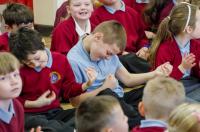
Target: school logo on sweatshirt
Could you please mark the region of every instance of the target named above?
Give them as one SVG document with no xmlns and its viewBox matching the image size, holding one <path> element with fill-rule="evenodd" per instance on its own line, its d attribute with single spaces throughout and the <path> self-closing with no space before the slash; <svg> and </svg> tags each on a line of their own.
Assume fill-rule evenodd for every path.
<svg viewBox="0 0 200 132">
<path fill-rule="evenodd" d="M 61 78 L 61 75 L 57 72 L 55 71 L 50 73 L 51 83 L 53 84 L 58 82 Z"/>
</svg>

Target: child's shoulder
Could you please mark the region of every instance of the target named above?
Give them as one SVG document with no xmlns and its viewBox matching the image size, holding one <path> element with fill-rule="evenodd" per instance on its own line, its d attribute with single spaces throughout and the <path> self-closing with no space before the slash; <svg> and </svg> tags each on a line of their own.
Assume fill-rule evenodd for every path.
<svg viewBox="0 0 200 132">
<path fill-rule="evenodd" d="M 71 17 L 69 17 L 69 18 L 61 22 L 56 26 L 55 30 L 64 30 L 69 29 L 67 30 L 71 29 L 75 29 L 75 22 L 73 18 Z"/>
<path fill-rule="evenodd" d="M 15 112 L 20 113 L 24 112 L 24 110 L 22 104 L 16 99 L 11 100 L 13 101 L 13 104 Z"/>
</svg>

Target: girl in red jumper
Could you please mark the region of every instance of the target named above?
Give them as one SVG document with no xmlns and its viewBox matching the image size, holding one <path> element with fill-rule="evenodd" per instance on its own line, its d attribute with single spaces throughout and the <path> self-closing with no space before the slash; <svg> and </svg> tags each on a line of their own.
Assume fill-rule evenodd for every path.
<svg viewBox="0 0 200 132">
<path fill-rule="evenodd" d="M 53 33 L 52 38 L 51 51 L 56 51 L 66 55 L 71 48 L 77 43 L 80 37 L 87 33 L 90 33 L 92 29 L 92 27 L 89 19 L 93 10 L 93 7 L 92 0 L 68 0 L 69 4 L 69 6 L 67 6 L 67 11 L 71 16 L 66 20 L 65 20 L 58 25 L 57 26 L 54 30 Z"/>
<path fill-rule="evenodd" d="M 188 4 L 189 3 L 182 3 L 173 8 L 173 9 L 170 15 L 163 20 L 160 25 L 158 29 L 158 31 L 155 38 L 154 39 L 150 48 L 150 55 L 149 60 L 153 67 L 154 68 L 166 62 L 170 62 L 171 65 L 173 65 L 173 69 L 171 74 L 169 75 L 172 77 L 178 80 L 182 79 L 183 78 L 194 77 L 199 78 L 200 76 L 199 62 L 200 58 L 200 41 L 198 40 L 193 40 L 200 38 L 200 11 L 196 6 Z M 190 91 L 191 93 L 191 88 L 187 93 Z M 194 94 L 192 97 L 195 98 Z"/>
</svg>

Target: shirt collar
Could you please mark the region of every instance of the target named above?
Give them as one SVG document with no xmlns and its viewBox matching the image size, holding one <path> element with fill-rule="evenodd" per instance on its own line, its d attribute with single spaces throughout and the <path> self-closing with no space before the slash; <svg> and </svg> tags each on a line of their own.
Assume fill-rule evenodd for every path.
<svg viewBox="0 0 200 132">
<path fill-rule="evenodd" d="M 91 25 L 89 20 L 87 20 L 86 27 L 85 26 L 86 30 L 87 31 L 82 30 L 79 25 L 74 18 L 75 24 L 75 29 L 79 36 L 80 37 L 87 33 L 91 33 Z"/>
<path fill-rule="evenodd" d="M 176 0 L 172 0 L 175 6 L 176 4 L 177 6 L 177 1 Z"/>
<path fill-rule="evenodd" d="M 45 48 L 46 54 L 47 52 L 48 60 L 46 66 L 46 67 L 51 68 L 53 62 L 52 55 L 49 49 L 47 48 Z M 33 68 L 36 70 L 34 71 L 40 72 L 42 69 L 43 68 L 37 67 Z"/>
<path fill-rule="evenodd" d="M 112 7 L 104 5 L 105 8 L 109 13 L 113 14 L 117 11 L 119 10 L 117 10 L 112 8 Z M 122 8 L 118 9 L 122 11 L 125 12 L 125 5 L 123 1 L 122 0 L 118 0 L 121 2 L 121 7 Z"/>
<path fill-rule="evenodd" d="M 141 123 L 140 128 L 153 127 L 160 127 L 167 128 L 168 125 L 166 125 L 168 124 L 163 121 L 159 120 L 148 119 L 146 120 L 142 120 Z"/>
<path fill-rule="evenodd" d="M 186 46 L 182 46 L 182 44 L 180 43 L 176 37 L 174 37 L 175 40 L 179 48 L 179 49 L 183 49 L 191 47 L 190 46 L 190 40 L 184 45 Z"/>
<path fill-rule="evenodd" d="M 149 0 L 136 0 L 136 3 L 149 3 Z"/>
<path fill-rule="evenodd" d="M 13 102 L 12 100 L 11 100 L 8 111 L 4 111 L 1 107 L 0 110 L 0 120 L 1 120 L 6 123 L 9 124 L 12 118 L 15 113 Z"/>
</svg>

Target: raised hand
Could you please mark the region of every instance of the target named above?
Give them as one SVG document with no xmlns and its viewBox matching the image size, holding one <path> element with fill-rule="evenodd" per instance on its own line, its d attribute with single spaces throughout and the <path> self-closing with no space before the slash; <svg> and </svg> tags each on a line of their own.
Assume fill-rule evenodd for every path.
<svg viewBox="0 0 200 132">
<path fill-rule="evenodd" d="M 169 76 L 171 74 L 173 67 L 169 62 L 167 62 L 157 67 L 155 71 L 156 73 L 156 75 L 160 75 Z"/>
<path fill-rule="evenodd" d="M 47 91 L 42 94 L 36 101 L 36 106 L 39 107 L 45 106 L 50 104 L 56 99 L 56 95 L 54 91 L 47 90 Z"/>
<path fill-rule="evenodd" d="M 86 73 L 88 78 L 88 82 L 87 80 L 86 84 L 89 88 L 90 87 L 96 79 L 97 77 L 97 73 L 94 68 L 86 68 Z"/>
<path fill-rule="evenodd" d="M 180 69 L 183 74 L 186 70 L 189 70 L 196 65 L 195 61 L 196 59 L 194 54 L 192 53 L 188 54 L 184 54 L 182 60 L 182 61 L 178 68 Z"/>
<path fill-rule="evenodd" d="M 144 47 L 140 49 L 136 54 L 137 56 L 146 60 L 147 60 L 147 59 L 149 55 L 149 51 L 147 47 Z"/>
<path fill-rule="evenodd" d="M 117 87 L 117 80 L 114 75 L 111 74 L 107 76 L 104 82 L 103 87 L 108 88 L 109 88 L 113 89 Z"/>
</svg>

